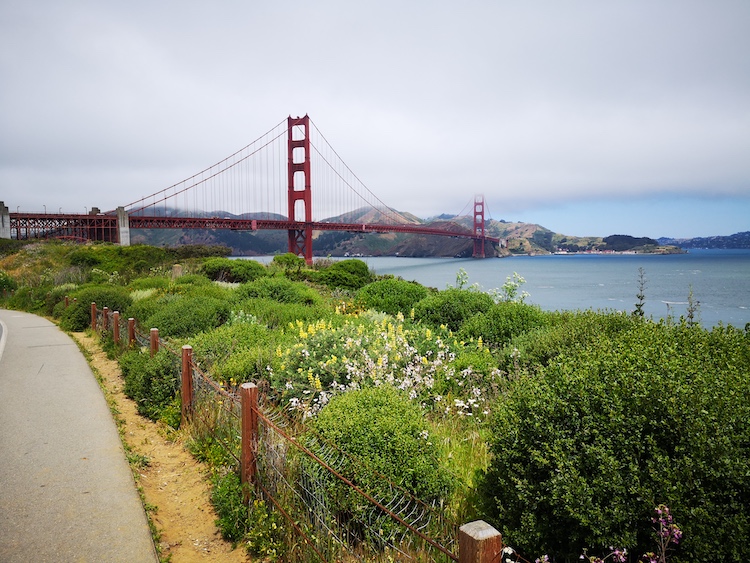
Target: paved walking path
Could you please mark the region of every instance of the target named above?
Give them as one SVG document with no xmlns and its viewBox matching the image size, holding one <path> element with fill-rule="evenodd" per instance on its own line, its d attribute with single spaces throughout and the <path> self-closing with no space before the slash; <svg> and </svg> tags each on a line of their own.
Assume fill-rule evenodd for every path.
<svg viewBox="0 0 750 563">
<path fill-rule="evenodd" d="M 25 313 L 0 309 L 0 559 L 3 563 L 52 562 L 153 562 L 158 561 L 144 511 L 114 422 L 101 390 L 84 357 L 73 340 L 46 319 Z"/>
</svg>

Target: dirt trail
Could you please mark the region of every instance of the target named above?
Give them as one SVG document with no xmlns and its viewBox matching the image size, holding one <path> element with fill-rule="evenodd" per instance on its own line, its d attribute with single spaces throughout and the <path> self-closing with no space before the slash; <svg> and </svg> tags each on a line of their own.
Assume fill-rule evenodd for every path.
<svg viewBox="0 0 750 563">
<path fill-rule="evenodd" d="M 108 359 L 97 340 L 83 333 L 75 333 L 74 336 L 91 355 L 90 363 L 100 375 L 110 400 L 119 412 L 116 416 L 125 440 L 133 453 L 146 457 L 149 461 L 148 465 L 139 469 L 138 482 L 148 507 L 157 507 L 149 515 L 161 535 L 159 543 L 162 559 L 175 563 L 213 562 L 222 563 L 246 563 L 252 560 L 242 548 L 232 549 L 231 543 L 224 541 L 214 523 L 216 516 L 210 503 L 210 487 L 206 479 L 207 469 L 193 458 L 180 441 L 179 433 L 169 433 L 164 427 L 137 414 L 134 402 L 122 394 L 123 383 L 117 362 Z"/>
</svg>

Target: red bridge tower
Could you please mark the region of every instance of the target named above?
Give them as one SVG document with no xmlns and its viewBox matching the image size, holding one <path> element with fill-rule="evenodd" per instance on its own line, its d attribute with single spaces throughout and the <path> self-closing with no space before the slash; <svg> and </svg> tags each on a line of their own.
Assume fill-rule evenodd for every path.
<svg viewBox="0 0 750 563">
<path fill-rule="evenodd" d="M 288 246 L 289 252 L 304 257 L 308 265 L 312 265 L 313 260 L 312 245 L 312 225 L 310 154 L 309 127 L 309 118 L 306 114 L 304 117 L 288 118 L 288 221 L 305 222 L 303 229 L 288 229 Z"/>
<path fill-rule="evenodd" d="M 484 204 L 484 195 L 475 195 L 474 204 L 474 211 L 473 215 L 474 219 L 474 226 L 473 231 L 474 235 L 473 258 L 485 258 L 485 227 Z"/>
</svg>

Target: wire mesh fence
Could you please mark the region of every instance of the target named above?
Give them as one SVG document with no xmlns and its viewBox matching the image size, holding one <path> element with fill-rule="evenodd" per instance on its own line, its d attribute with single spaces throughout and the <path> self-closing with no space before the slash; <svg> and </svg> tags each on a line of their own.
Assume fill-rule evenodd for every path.
<svg viewBox="0 0 750 563">
<path fill-rule="evenodd" d="M 253 460 L 253 471 L 248 480 L 250 488 L 248 497 L 260 499 L 282 516 L 285 522 L 287 556 L 293 561 L 458 561 L 458 525 L 447 518 L 444 507 L 424 503 L 361 461 L 353 458 L 306 427 L 263 395 L 246 413 L 238 389 L 228 389 L 215 382 L 189 359 L 189 395 L 181 398 L 189 432 L 192 452 L 232 471 L 243 472 L 243 431 L 247 432 L 243 417 L 253 416 L 257 422 L 244 442 Z M 114 313 L 99 311 L 92 305 L 92 325 L 99 331 L 113 333 L 116 325 L 121 335 L 128 334 L 127 340 L 121 337 L 120 346 L 165 349 L 179 358 L 180 353 L 152 333 L 147 335 L 132 327 L 132 320 L 117 319 Z M 183 357 L 183 373 L 179 373 L 179 362 L 175 362 L 177 381 L 186 374 Z"/>
</svg>

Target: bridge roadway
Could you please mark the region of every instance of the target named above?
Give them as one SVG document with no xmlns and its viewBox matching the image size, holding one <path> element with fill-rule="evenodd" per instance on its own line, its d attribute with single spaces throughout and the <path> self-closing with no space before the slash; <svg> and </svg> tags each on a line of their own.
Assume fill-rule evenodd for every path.
<svg viewBox="0 0 750 563">
<path fill-rule="evenodd" d="M 137 216 L 129 216 L 130 228 L 181 228 L 204 229 L 257 230 L 299 230 L 307 228 L 317 231 L 339 231 L 369 233 L 382 233 L 393 232 L 428 235 L 473 238 L 478 238 L 470 232 L 458 226 L 454 230 L 433 228 L 416 225 L 318 222 L 306 222 L 258 219 L 206 218 L 160 217 L 143 217 Z M 499 243 L 500 239 L 493 237 L 484 237 L 488 242 Z"/>
<path fill-rule="evenodd" d="M 315 231 L 341 231 L 363 233 L 385 233 L 389 232 L 480 239 L 496 244 L 500 242 L 499 238 L 486 236 L 481 237 L 458 225 L 453 229 L 428 227 L 417 225 L 316 222 L 308 222 L 262 219 L 244 219 L 209 217 L 176 217 L 129 215 L 118 209 L 118 214 L 81 214 L 3 213 L 2 224 L 7 225 L 0 234 L 0 238 L 30 238 L 49 236 L 66 236 L 75 238 L 116 242 L 126 245 L 125 238 L 129 243 L 129 229 L 224 229 L 240 231 L 273 230 L 301 230 L 310 228 Z"/>
</svg>

